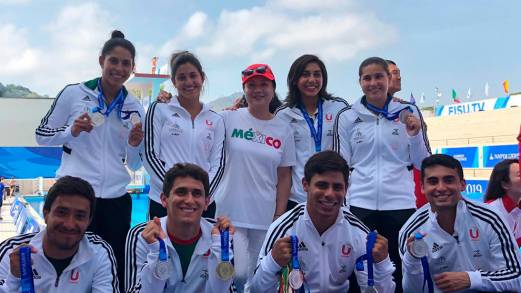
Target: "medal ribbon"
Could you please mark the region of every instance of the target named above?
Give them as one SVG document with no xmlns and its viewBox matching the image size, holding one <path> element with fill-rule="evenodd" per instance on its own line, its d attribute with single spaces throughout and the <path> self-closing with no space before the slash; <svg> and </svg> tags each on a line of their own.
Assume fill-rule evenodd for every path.
<svg viewBox="0 0 521 293">
<path fill-rule="evenodd" d="M 323 102 L 320 98 L 317 105 L 318 109 L 318 116 L 317 127 L 318 129 L 316 130 L 312 121 L 307 112 L 304 108 L 302 104 L 299 105 L 299 108 L 303 116 L 307 123 L 315 143 L 315 151 L 320 153 L 321 149 L 322 132 L 323 124 Z"/>
<path fill-rule="evenodd" d="M 431 277 L 430 272 L 427 256 L 422 256 L 421 261 L 423 272 L 424 277 L 423 286 L 423 291 L 425 287 L 426 282 L 428 286 L 428 291 L 429 293 L 433 293 L 434 292 L 433 287 L 433 281 Z M 422 233 L 416 232 L 414 238 L 415 236 L 415 240 L 421 240 L 423 237 Z"/>
<path fill-rule="evenodd" d="M 290 235 L 291 245 L 292 263 L 292 269 L 295 270 L 299 270 L 300 268 L 299 262 L 298 259 L 298 238 L 296 235 L 292 235 L 291 237 Z"/>
<path fill-rule="evenodd" d="M 34 283 L 31 264 L 31 248 L 28 246 L 24 246 L 19 249 L 20 257 L 20 262 L 21 284 L 21 293 L 35 293 Z"/>
<path fill-rule="evenodd" d="M 158 237 L 157 239 L 158 239 L 160 247 L 159 252 L 159 261 L 161 262 L 165 262 L 167 261 L 167 257 L 166 246 L 164 240 Z"/>
<path fill-rule="evenodd" d="M 368 286 L 370 287 L 374 287 L 374 278 L 373 265 L 374 259 L 373 261 L 372 251 L 374 247 L 376 241 L 377 235 L 376 231 L 373 231 L 368 234 L 366 246 L 367 261 L 368 279 Z"/>
<path fill-rule="evenodd" d="M 229 260 L 229 230 L 227 229 L 223 229 L 225 230 L 220 231 L 221 245 L 221 261 L 226 262 L 230 261 Z"/>
<path fill-rule="evenodd" d="M 388 107 L 390 100 L 391 102 L 392 97 L 389 96 L 383 108 L 382 109 L 377 107 L 373 105 L 368 102 L 366 102 L 366 107 L 370 110 L 381 115 L 388 120 L 393 121 L 400 117 L 399 116 L 400 112 L 407 110 L 412 113 L 414 112 L 410 106 L 403 108 L 398 111 L 393 113 L 389 113 L 388 111 Z"/>
<path fill-rule="evenodd" d="M 117 108 L 119 113 L 120 113 L 125 99 L 124 95 L 123 88 L 120 89 L 116 98 L 108 105 L 107 109 L 104 114 L 101 111 L 104 107 L 105 96 L 104 95 L 103 90 L 101 86 L 101 79 L 102 78 L 98 79 L 98 92 L 99 90 L 98 99 L 98 106 L 92 110 L 93 114 L 95 112 L 99 112 L 105 116 L 108 117 L 112 111 L 116 108 Z"/>
</svg>

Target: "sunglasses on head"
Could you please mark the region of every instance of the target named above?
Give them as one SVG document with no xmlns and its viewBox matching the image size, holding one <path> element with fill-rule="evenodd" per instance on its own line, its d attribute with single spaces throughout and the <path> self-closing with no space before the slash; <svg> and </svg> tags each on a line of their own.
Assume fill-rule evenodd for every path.
<svg viewBox="0 0 521 293">
<path fill-rule="evenodd" d="M 267 66 L 260 66 L 254 69 L 247 69 L 243 71 L 242 70 L 242 75 L 245 77 L 252 75 L 253 73 L 257 73 L 262 74 L 266 73 L 267 69 L 268 69 Z"/>
</svg>

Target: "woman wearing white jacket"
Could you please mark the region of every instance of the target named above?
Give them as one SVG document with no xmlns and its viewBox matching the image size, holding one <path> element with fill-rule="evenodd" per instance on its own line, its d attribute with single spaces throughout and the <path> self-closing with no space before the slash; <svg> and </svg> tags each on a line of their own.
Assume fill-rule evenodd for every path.
<svg viewBox="0 0 521 293">
<path fill-rule="evenodd" d="M 177 96 L 171 97 L 167 103 L 154 102 L 147 113 L 145 125 L 145 167 L 151 178 L 151 188 L 149 194 L 149 218 L 166 216 L 166 210 L 161 204 L 160 198 L 165 172 L 177 163 L 195 163 L 209 173 L 210 183 L 210 197 L 212 194 L 224 171 L 224 126 L 222 117 L 200 101 L 200 96 L 206 76 L 202 69 L 201 63 L 192 53 L 185 51 L 173 53 L 170 62 L 172 83 L 177 88 Z M 213 217 L 215 212 L 215 204 L 213 204 L 203 216 Z"/>
</svg>

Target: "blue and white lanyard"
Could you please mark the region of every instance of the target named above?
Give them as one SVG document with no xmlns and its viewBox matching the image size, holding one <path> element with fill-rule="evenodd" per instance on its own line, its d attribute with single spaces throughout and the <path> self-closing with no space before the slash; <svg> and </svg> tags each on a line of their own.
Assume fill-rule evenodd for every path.
<svg viewBox="0 0 521 293">
<path fill-rule="evenodd" d="M 162 262 L 166 262 L 167 260 L 167 255 L 166 246 L 164 240 L 159 237 L 156 239 L 158 239 L 160 247 L 159 250 L 159 261 Z"/>
<path fill-rule="evenodd" d="M 229 262 L 230 258 L 229 257 L 229 230 L 227 229 L 223 229 L 225 230 L 220 231 L 221 245 L 221 261 L 225 262 Z"/>
<path fill-rule="evenodd" d="M 433 281 L 430 272 L 427 255 L 421 258 L 421 262 L 423 271 L 424 278 L 423 285 L 423 291 L 426 283 L 428 286 L 428 291 L 429 293 L 433 293 L 434 292 L 433 287 Z M 415 240 L 420 240 L 424 237 L 421 233 L 417 232 L 414 237 L 415 237 Z"/>
<path fill-rule="evenodd" d="M 366 107 L 370 110 L 381 115 L 388 120 L 393 121 L 399 118 L 400 112 L 406 110 L 412 113 L 414 112 L 410 106 L 403 108 L 396 112 L 390 113 L 388 111 L 389 102 L 393 98 L 389 96 L 383 108 L 379 108 L 373 105 L 366 101 Z"/>
<path fill-rule="evenodd" d="M 98 97 L 98 106 L 93 109 L 92 112 L 98 112 L 102 114 L 107 117 L 108 117 L 113 110 L 117 108 L 118 114 L 118 118 L 121 114 L 121 109 L 122 109 L 125 98 L 123 90 L 123 88 L 120 89 L 115 99 L 109 104 L 105 113 L 100 112 L 105 108 L 105 98 L 101 84 L 101 79 L 102 78 L 98 79 L 98 89 L 99 93 L 97 99 Z"/>
<path fill-rule="evenodd" d="M 359 272 L 364 270 L 364 266 L 363 261 L 367 259 L 367 266 L 368 276 L 367 283 L 369 287 L 374 287 L 375 283 L 374 282 L 374 274 L 373 267 L 374 259 L 373 261 L 372 251 L 376 242 L 377 235 L 377 231 L 373 231 L 368 234 L 367 238 L 366 249 L 366 254 L 363 255 L 359 257 L 356 261 L 356 268 Z"/>
<path fill-rule="evenodd" d="M 318 118 L 317 127 L 318 129 L 316 130 L 312 121 L 307 112 L 304 108 L 302 104 L 299 105 L 299 108 L 303 116 L 307 123 L 314 141 L 315 145 L 315 151 L 320 153 L 321 149 L 322 132 L 323 126 L 323 102 L 320 98 L 317 105 L 318 109 Z"/>
</svg>

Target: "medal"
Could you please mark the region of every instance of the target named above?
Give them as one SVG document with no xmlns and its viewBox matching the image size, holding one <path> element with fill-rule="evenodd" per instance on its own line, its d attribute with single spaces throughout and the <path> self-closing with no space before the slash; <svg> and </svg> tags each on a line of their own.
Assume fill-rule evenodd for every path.
<svg viewBox="0 0 521 293">
<path fill-rule="evenodd" d="M 423 237 L 420 233 L 416 233 L 414 241 L 412 243 L 411 248 L 409 252 L 413 257 L 418 258 L 422 258 L 428 255 L 428 246 Z"/>
<path fill-rule="evenodd" d="M 235 272 L 234 267 L 231 263 L 229 257 L 229 231 L 230 230 L 227 229 L 220 231 L 221 245 L 221 262 L 217 265 L 216 270 L 217 277 L 222 280 L 226 281 L 230 279 L 234 276 Z"/>
<path fill-rule="evenodd" d="M 298 259 L 298 237 L 294 235 L 290 236 L 291 243 L 292 263 L 292 269 L 288 276 L 288 280 L 289 284 L 292 289 L 297 290 L 301 288 L 302 286 L 304 281 L 304 277 L 302 272 L 300 269 L 300 267 Z"/>
<path fill-rule="evenodd" d="M 133 126 L 134 126 L 139 123 L 141 122 L 141 120 L 139 116 L 140 115 L 135 112 L 134 112 L 130 114 L 130 121 L 132 125 Z"/>
<path fill-rule="evenodd" d="M 375 287 L 373 265 L 374 259 L 373 261 L 372 251 L 374 247 L 377 237 L 377 231 L 373 231 L 368 234 L 367 238 L 366 247 L 366 253 L 358 258 L 355 263 L 358 271 L 364 271 L 364 261 L 367 261 L 367 286 L 364 292 L 369 293 L 373 292 L 377 292 Z"/>
<path fill-rule="evenodd" d="M 412 114 L 408 109 L 403 109 L 405 110 L 400 111 L 399 115 L 399 119 L 401 123 L 406 124 L 406 122 L 409 116 L 413 115 Z"/>
<path fill-rule="evenodd" d="M 88 115 L 90 116 L 92 125 L 96 127 L 101 126 L 104 122 L 105 118 L 103 114 L 102 114 L 98 111 L 90 114 Z"/>
<path fill-rule="evenodd" d="M 20 256 L 20 274 L 21 282 L 20 280 L 21 290 L 22 293 L 33 293 L 35 292 L 33 276 L 31 262 L 31 247 L 25 245 L 20 248 L 19 252 Z"/>
<path fill-rule="evenodd" d="M 315 129 L 315 128 L 311 119 L 308 114 L 307 110 L 304 109 L 303 105 L 299 105 L 299 108 L 304 118 L 307 123 L 311 133 L 311 135 L 314 140 L 315 146 L 315 151 L 320 153 L 321 149 L 322 132 L 323 124 L 323 107 L 322 103 L 323 103 L 321 99 L 320 98 L 317 105 L 318 111 L 318 115 L 317 119 L 318 129 Z"/>
<path fill-rule="evenodd" d="M 158 261 L 154 269 L 155 276 L 159 279 L 164 281 L 168 279 L 170 276 L 170 262 L 168 261 L 166 247 L 163 239 L 158 238 L 159 244 L 160 244 L 159 257 Z"/>
<path fill-rule="evenodd" d="M 378 293 L 377 289 L 374 286 L 370 286 L 366 288 L 364 292 L 367 293 Z"/>
</svg>

